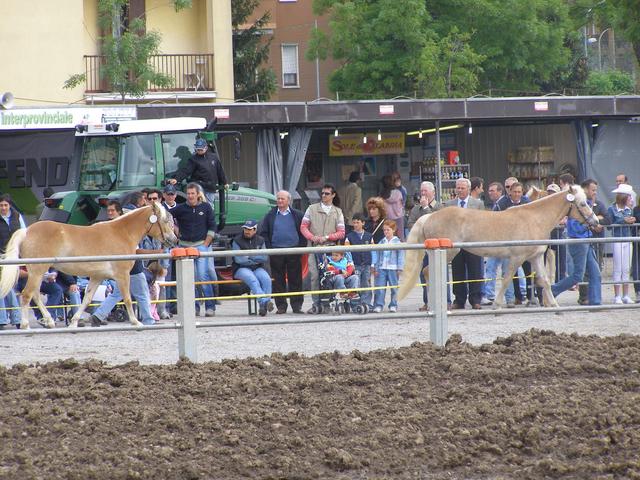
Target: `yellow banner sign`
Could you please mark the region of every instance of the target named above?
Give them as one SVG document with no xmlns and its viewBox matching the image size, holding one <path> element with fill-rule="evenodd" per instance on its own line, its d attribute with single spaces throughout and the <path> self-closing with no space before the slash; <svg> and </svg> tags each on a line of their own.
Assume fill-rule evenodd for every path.
<svg viewBox="0 0 640 480">
<path fill-rule="evenodd" d="M 405 153 L 405 134 L 402 132 L 391 132 L 389 133 L 382 133 L 379 140 L 378 133 L 366 133 L 366 143 L 364 141 L 365 135 L 361 134 L 347 134 L 335 136 L 329 135 L 329 148 L 330 156 L 361 156 Z"/>
</svg>

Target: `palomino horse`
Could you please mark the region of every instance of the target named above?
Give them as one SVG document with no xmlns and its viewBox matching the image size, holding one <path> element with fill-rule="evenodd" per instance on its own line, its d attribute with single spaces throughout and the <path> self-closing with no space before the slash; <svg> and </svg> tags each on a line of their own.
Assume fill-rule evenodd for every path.
<svg viewBox="0 0 640 480">
<path fill-rule="evenodd" d="M 552 229 L 567 215 L 593 226 L 598 225 L 598 220 L 587 203 L 585 194 L 580 186 L 572 185 L 570 189 L 550 195 L 533 202 L 498 212 L 457 208 L 446 208 L 420 218 L 410 231 L 408 243 L 423 243 L 426 238 L 448 238 L 454 242 L 480 242 L 526 240 L 547 240 Z M 490 247 L 469 248 L 469 252 L 482 256 L 509 258 L 509 269 L 504 274 L 501 288 L 496 297 L 496 305 L 500 307 L 508 283 L 519 266 L 525 261 L 530 261 L 536 273 L 537 279 L 544 290 L 543 297 L 545 306 L 558 306 L 552 294 L 543 258 L 547 245 L 533 246 Z M 405 270 L 399 290 L 400 299 L 405 297 L 415 283 L 422 263 L 420 258 L 423 253 L 417 250 L 411 250 L 406 253 Z M 451 260 L 460 250 L 451 248 L 447 253 L 447 262 Z"/>
<path fill-rule="evenodd" d="M 47 221 L 37 222 L 27 228 L 16 231 L 12 236 L 7 246 L 5 259 L 62 257 L 108 255 L 128 255 L 135 254 L 139 242 L 147 234 L 159 240 L 168 247 L 174 246 L 177 241 L 173 228 L 172 218 L 158 202 L 153 204 L 132 211 L 111 221 L 98 223 L 90 226 L 79 226 Z M 89 282 L 82 304 L 71 320 L 69 327 L 76 327 L 78 320 L 92 299 L 98 286 L 104 279 L 113 279 L 118 283 L 131 323 L 136 326 L 140 325 L 133 312 L 130 293 L 130 280 L 129 273 L 134 264 L 134 260 L 48 264 L 27 264 L 28 279 L 21 297 L 22 316 L 21 329 L 29 328 L 29 301 L 34 300 L 42 313 L 48 328 L 53 328 L 55 323 L 40 299 L 39 290 L 43 275 L 52 266 L 68 274 L 89 277 Z M 5 297 L 17 281 L 19 270 L 18 265 L 4 265 L 0 277 L 0 297 Z"/>
</svg>

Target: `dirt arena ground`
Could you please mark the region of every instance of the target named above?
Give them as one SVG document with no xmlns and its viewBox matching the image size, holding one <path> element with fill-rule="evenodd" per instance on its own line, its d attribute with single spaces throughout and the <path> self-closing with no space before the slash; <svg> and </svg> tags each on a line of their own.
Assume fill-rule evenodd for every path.
<svg viewBox="0 0 640 480">
<path fill-rule="evenodd" d="M 640 478 L 640 337 L 627 335 L 604 338 L 531 330 L 476 347 L 463 342 L 454 334 L 445 349 L 419 342 L 407 347 L 347 354 L 329 353 L 308 357 L 293 353 L 198 364 L 179 362 L 173 365 L 108 364 L 95 360 L 81 363 L 71 359 L 48 363 L 0 367 L 0 479 L 295 479 L 318 478 L 355 479 L 390 478 L 398 479 L 607 478 Z"/>
</svg>

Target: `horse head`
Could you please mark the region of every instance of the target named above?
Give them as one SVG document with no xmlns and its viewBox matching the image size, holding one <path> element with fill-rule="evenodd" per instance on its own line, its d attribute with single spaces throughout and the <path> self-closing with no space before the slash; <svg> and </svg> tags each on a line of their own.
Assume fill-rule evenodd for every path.
<svg viewBox="0 0 640 480">
<path fill-rule="evenodd" d="M 161 204 L 157 202 L 151 202 L 152 212 L 148 220 L 150 224 L 148 234 L 154 238 L 161 241 L 165 247 L 174 247 L 178 241 L 174 231 L 174 225 L 173 218 Z"/>
<path fill-rule="evenodd" d="M 599 221 L 597 217 L 593 212 L 587 201 L 586 195 L 583 189 L 577 185 L 572 185 L 566 192 L 566 199 L 571 205 L 569 212 L 569 216 L 577 220 L 581 223 L 586 223 L 590 226 L 595 226 L 599 224 Z"/>
</svg>

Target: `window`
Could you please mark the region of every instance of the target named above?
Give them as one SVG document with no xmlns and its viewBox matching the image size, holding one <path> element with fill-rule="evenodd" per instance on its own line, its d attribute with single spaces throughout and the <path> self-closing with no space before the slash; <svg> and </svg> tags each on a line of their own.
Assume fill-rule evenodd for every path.
<svg viewBox="0 0 640 480">
<path fill-rule="evenodd" d="M 298 44 L 282 44 L 282 65 L 283 87 L 299 87 L 298 70 Z"/>
<path fill-rule="evenodd" d="M 115 184 L 118 155 L 118 138 L 111 136 L 88 136 L 83 138 L 83 149 L 80 170 L 80 174 L 79 189 L 84 191 L 103 190 L 111 190 Z"/>
<path fill-rule="evenodd" d="M 171 179 L 182 165 L 188 162 L 194 151 L 192 151 L 196 138 L 196 133 L 171 133 L 169 134 L 162 134 L 162 142 L 163 150 L 165 175 Z"/>
<path fill-rule="evenodd" d="M 118 186 L 122 188 L 131 188 L 156 185 L 156 174 L 157 170 L 156 166 L 155 143 L 153 134 L 134 134 L 127 137 L 122 137 L 121 144 L 121 158 L 118 179 Z"/>
</svg>

